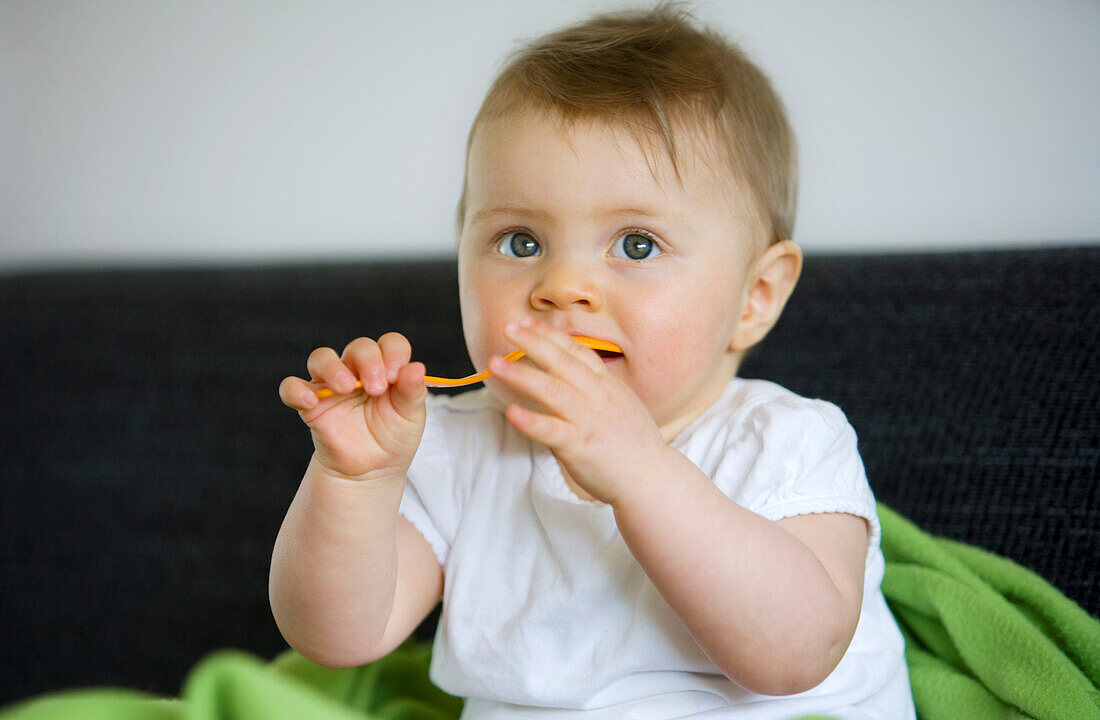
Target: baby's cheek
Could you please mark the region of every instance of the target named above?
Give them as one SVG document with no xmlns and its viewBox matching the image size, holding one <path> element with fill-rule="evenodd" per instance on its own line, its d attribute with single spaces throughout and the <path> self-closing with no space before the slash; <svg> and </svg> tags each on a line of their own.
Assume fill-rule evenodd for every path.
<svg viewBox="0 0 1100 720">
<path fill-rule="evenodd" d="M 636 327 L 636 332 L 645 337 L 643 362 L 645 366 L 663 377 L 679 382 L 691 375 L 694 359 L 713 352 L 715 328 L 709 326 L 712 315 L 707 308 L 699 308 L 691 303 L 691 299 L 680 298 L 676 301 L 650 308 L 643 316 L 644 326 Z"/>
<path fill-rule="evenodd" d="M 645 353 L 630 358 L 631 370 L 630 384 L 635 392 L 652 412 L 661 406 L 663 399 L 674 393 L 679 386 L 683 384 L 685 377 L 684 367 L 677 356 L 678 351 L 675 345 L 668 341 L 668 334 L 658 332 L 651 343 L 647 343 Z"/>
<path fill-rule="evenodd" d="M 503 335 L 503 328 L 507 321 L 502 316 L 501 304 L 493 301 L 493 297 L 472 291 L 463 291 L 461 298 L 461 310 L 463 330 L 469 354 L 475 368 L 479 370 L 486 366 L 490 357 L 496 352 L 501 352 L 496 347 Z"/>
<path fill-rule="evenodd" d="M 703 300 L 699 312 L 690 317 L 686 314 L 671 316 L 652 315 L 644 355 L 633 358 L 634 390 L 656 417 L 673 412 L 681 406 L 693 404 L 696 394 L 709 391 L 710 387 L 726 378 L 717 376 L 727 374 L 724 361 L 729 323 L 709 311 L 711 300 Z"/>
</svg>

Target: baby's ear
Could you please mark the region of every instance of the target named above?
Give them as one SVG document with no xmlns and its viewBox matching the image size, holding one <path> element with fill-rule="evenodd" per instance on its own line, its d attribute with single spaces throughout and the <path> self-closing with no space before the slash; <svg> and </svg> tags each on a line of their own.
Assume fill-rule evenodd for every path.
<svg viewBox="0 0 1100 720">
<path fill-rule="evenodd" d="M 770 245 L 753 265 L 746 278 L 742 312 L 737 330 L 731 343 L 731 349 L 735 351 L 745 351 L 762 340 L 778 320 L 800 276 L 802 265 L 802 252 L 798 245 L 789 239 Z"/>
</svg>

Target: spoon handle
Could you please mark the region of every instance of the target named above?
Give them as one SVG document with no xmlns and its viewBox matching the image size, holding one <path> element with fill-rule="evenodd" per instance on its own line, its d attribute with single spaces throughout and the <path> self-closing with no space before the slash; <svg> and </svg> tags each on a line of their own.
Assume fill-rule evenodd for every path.
<svg viewBox="0 0 1100 720">
<path fill-rule="evenodd" d="M 460 378 L 447 378 L 435 376 L 425 376 L 424 381 L 428 387 L 458 387 L 477 383 L 491 377 L 491 372 L 487 369 L 480 372 Z M 573 336 L 579 343 L 595 350 L 601 350 L 621 353 L 621 348 L 613 343 L 606 341 L 580 336 Z M 315 392 L 316 396 L 321 399 L 327 398 L 336 394 L 331 388 L 323 387 Z M 503 358 L 511 363 L 525 356 L 524 351 L 516 350 L 507 355 Z M 361 389 L 363 383 L 357 382 L 354 388 Z"/>
</svg>

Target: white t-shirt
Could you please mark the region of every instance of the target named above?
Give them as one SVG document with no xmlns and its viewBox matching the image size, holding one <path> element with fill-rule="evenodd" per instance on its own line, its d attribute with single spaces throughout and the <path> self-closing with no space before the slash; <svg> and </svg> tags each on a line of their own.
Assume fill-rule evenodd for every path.
<svg viewBox="0 0 1100 720">
<path fill-rule="evenodd" d="M 424 437 L 410 471 L 400 511 L 427 539 L 445 572 L 443 608 L 435 639 L 430 675 L 434 683 L 449 693 L 467 698 L 463 719 L 550 718 L 724 718 L 781 720 L 818 712 L 846 719 L 906 720 L 914 716 L 901 636 L 879 589 L 885 564 L 879 547 L 880 527 L 852 427 L 834 404 L 803 398 L 772 383 L 735 378 L 716 402 L 671 443 L 737 503 L 771 520 L 814 512 L 846 512 L 866 519 L 871 527 L 861 619 L 847 653 L 833 673 L 818 687 L 795 696 L 771 697 L 749 693 L 724 677 L 700 650 L 625 546 L 608 505 L 579 499 L 568 486 L 552 453 L 511 428 L 500 405 L 485 388 L 453 397 L 431 396 Z"/>
</svg>

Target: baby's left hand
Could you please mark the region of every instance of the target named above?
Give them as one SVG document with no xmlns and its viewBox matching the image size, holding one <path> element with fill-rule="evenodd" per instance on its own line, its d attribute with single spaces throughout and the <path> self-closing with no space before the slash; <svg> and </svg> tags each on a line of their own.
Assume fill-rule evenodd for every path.
<svg viewBox="0 0 1100 720">
<path fill-rule="evenodd" d="M 538 319 L 525 319 L 506 328 L 506 337 L 528 355 L 529 363 L 511 363 L 494 356 L 489 365 L 495 378 L 515 391 L 537 402 L 543 412 L 538 412 L 512 404 L 507 410 L 507 418 L 520 432 L 549 447 L 575 482 L 598 501 L 617 505 L 629 490 L 647 479 L 659 466 L 659 459 L 668 449 L 658 427 L 645 405 L 626 383 L 605 367 L 603 360 L 592 350 L 581 345 L 564 332 L 551 328 Z"/>
</svg>

